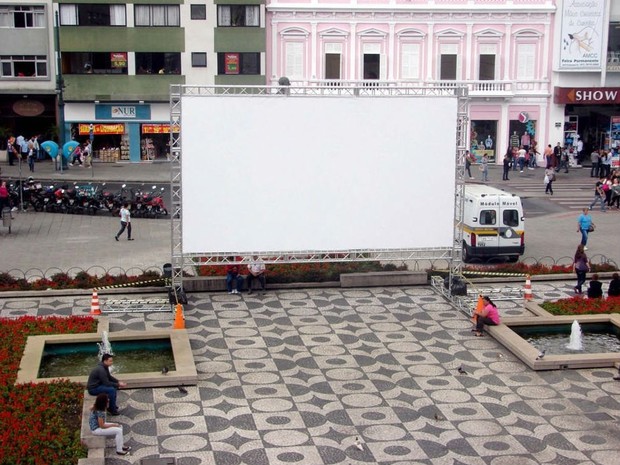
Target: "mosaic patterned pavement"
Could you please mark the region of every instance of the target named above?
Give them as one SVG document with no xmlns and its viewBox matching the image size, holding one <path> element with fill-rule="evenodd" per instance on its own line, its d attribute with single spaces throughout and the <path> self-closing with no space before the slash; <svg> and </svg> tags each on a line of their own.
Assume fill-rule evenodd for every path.
<svg viewBox="0 0 620 465">
<path fill-rule="evenodd" d="M 127 441 L 133 448 L 131 457 L 116 457 L 111 440 L 106 451 L 108 465 L 139 464 L 143 457 L 176 457 L 178 465 L 254 465 L 467 464 L 476 465 L 585 464 L 618 465 L 620 446 L 620 383 L 612 380 L 614 368 L 541 372 L 532 372 L 493 339 L 473 337 L 469 321 L 429 287 L 356 290 L 328 289 L 269 292 L 263 295 L 194 294 L 186 308 L 186 323 L 200 377 L 199 386 L 188 386 L 185 394 L 174 388 L 121 390 L 120 403 L 123 413 L 117 420 L 124 425 Z M 88 313 L 90 298 L 6 299 L 0 303 L 0 315 Z M 111 331 L 168 328 L 172 324 L 171 314 L 133 314 L 118 314 L 111 319 Z M 532 285 L 537 298 L 558 298 L 571 294 L 573 282 Z M 521 315 L 523 311 L 519 302 L 497 302 L 503 315 Z M 460 365 L 468 374 L 457 373 Z"/>
</svg>

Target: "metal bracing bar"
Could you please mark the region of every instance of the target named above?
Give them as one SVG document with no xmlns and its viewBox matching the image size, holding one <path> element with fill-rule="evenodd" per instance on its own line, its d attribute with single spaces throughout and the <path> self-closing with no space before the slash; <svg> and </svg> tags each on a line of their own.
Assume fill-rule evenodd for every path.
<svg viewBox="0 0 620 465">
<path fill-rule="evenodd" d="M 168 299 L 108 299 L 102 302 L 102 312 L 107 313 L 136 312 L 171 312 L 171 306 Z"/>
</svg>

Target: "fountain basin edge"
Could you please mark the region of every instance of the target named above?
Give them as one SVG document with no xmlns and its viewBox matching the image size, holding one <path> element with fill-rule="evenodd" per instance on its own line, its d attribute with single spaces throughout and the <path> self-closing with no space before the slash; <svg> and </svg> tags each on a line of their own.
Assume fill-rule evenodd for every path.
<svg viewBox="0 0 620 465">
<path fill-rule="evenodd" d="M 620 353 L 611 352 L 590 354 L 584 353 L 557 355 L 546 355 L 542 360 L 536 360 L 539 350 L 532 345 L 511 329 L 511 327 L 526 326 L 540 326 L 565 324 L 570 325 L 576 319 L 580 324 L 595 323 L 607 323 L 620 328 L 620 315 L 616 314 L 584 315 L 569 315 L 555 316 L 550 314 L 539 307 L 540 311 L 534 313 L 540 316 L 532 317 L 504 317 L 500 325 L 486 327 L 488 333 L 533 370 L 549 370 L 611 367 L 620 365 Z M 528 309 L 532 310 L 535 304 L 528 303 Z"/>
<path fill-rule="evenodd" d="M 160 372 L 126 373 L 115 373 L 116 377 L 128 384 L 126 389 L 190 385 L 197 384 L 198 376 L 193 357 L 188 334 L 186 330 L 169 330 L 145 331 L 121 331 L 107 334 L 111 343 L 122 341 L 145 341 L 157 339 L 169 339 L 175 363 L 175 370 L 171 370 L 165 375 Z M 57 378 L 39 378 L 38 373 L 46 344 L 54 344 L 88 342 L 96 343 L 101 341 L 101 333 L 103 325 L 99 325 L 97 333 L 51 335 L 29 336 L 25 347 L 17 377 L 16 384 L 49 382 L 58 379 L 64 379 L 86 385 L 88 376 L 77 376 Z"/>
</svg>

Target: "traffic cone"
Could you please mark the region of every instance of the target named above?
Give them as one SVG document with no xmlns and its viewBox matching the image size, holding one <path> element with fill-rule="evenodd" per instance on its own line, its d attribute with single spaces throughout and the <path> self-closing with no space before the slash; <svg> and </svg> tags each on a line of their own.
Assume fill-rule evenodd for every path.
<svg viewBox="0 0 620 465">
<path fill-rule="evenodd" d="M 477 304 L 472 317 L 472 320 L 475 324 L 478 315 L 481 313 L 484 308 L 484 306 L 483 297 L 481 293 L 478 298 Z"/>
<path fill-rule="evenodd" d="M 533 296 L 531 287 L 530 274 L 526 275 L 526 280 L 524 290 L 524 299 L 527 301 L 532 300 Z"/>
<path fill-rule="evenodd" d="M 176 304 L 175 307 L 175 318 L 173 326 L 173 329 L 185 329 L 185 325 L 183 313 L 183 306 L 180 304 Z"/>
<path fill-rule="evenodd" d="M 91 302 L 91 307 L 90 314 L 93 315 L 101 315 L 101 311 L 100 309 L 98 295 L 96 289 L 93 289 L 93 292 Z"/>
</svg>

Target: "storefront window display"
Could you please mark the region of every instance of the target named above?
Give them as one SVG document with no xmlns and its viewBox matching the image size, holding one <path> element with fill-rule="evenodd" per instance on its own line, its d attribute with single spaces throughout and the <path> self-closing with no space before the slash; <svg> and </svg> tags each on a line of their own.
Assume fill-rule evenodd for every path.
<svg viewBox="0 0 620 465">
<path fill-rule="evenodd" d="M 534 146 L 537 146 L 536 135 L 536 121 L 528 119 L 526 115 L 517 120 L 511 120 L 509 124 L 509 146 L 517 148 L 523 146 L 525 150 L 528 150 Z M 540 152 L 540 148 L 536 147 L 536 151 Z"/>
<path fill-rule="evenodd" d="M 170 148 L 170 124 L 142 124 L 141 129 L 142 136 L 141 139 L 141 160 L 165 160 L 169 158 Z"/>
<path fill-rule="evenodd" d="M 126 133 L 125 123 L 118 123 L 104 124 L 84 122 L 72 125 L 72 133 L 78 136 L 73 138 L 79 142 L 84 142 L 92 137 L 93 159 L 104 162 L 115 162 L 121 160 L 128 160 L 129 156 L 128 137 Z"/>
<path fill-rule="evenodd" d="M 489 120 L 472 120 L 470 132 L 470 153 L 474 155 L 479 162 L 485 154 L 487 155 L 490 163 L 495 163 L 497 158 L 496 156 L 497 128 L 497 121 Z"/>
</svg>

